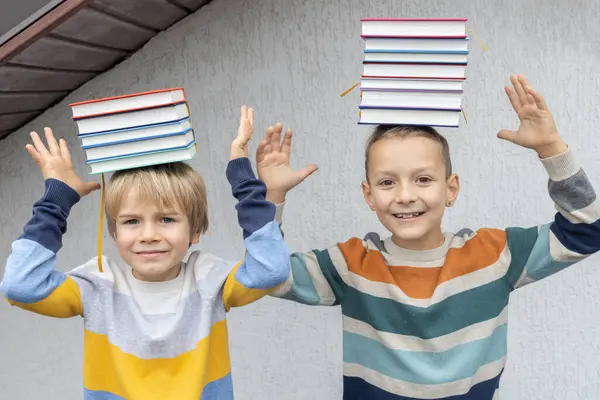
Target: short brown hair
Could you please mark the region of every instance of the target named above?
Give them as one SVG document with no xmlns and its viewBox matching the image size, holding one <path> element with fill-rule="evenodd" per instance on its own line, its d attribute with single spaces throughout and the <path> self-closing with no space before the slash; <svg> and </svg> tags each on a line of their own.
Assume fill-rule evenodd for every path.
<svg viewBox="0 0 600 400">
<path fill-rule="evenodd" d="M 116 229 L 116 219 L 125 196 L 132 188 L 136 188 L 139 192 L 140 199 L 157 202 L 160 208 L 175 208 L 186 215 L 189 220 L 191 235 L 206 233 L 209 224 L 208 217 L 208 208 L 205 185 L 203 179 L 198 172 L 184 162 L 169 163 L 118 171 L 113 174 L 108 185 L 105 207 L 109 232 L 114 236 Z"/>
<path fill-rule="evenodd" d="M 436 129 L 430 126 L 402 125 L 378 125 L 373 131 L 367 141 L 365 149 L 365 171 L 367 182 L 368 180 L 368 166 L 370 149 L 375 143 L 381 140 L 393 137 L 398 137 L 403 138 L 413 136 L 425 137 L 439 143 L 442 148 L 442 155 L 446 171 L 446 177 L 449 177 L 452 173 L 452 166 L 448 142 Z"/>
</svg>

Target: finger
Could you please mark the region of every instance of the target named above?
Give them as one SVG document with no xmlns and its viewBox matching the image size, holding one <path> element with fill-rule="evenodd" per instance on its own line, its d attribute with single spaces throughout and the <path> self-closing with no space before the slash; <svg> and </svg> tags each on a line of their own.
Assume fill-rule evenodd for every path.
<svg viewBox="0 0 600 400">
<path fill-rule="evenodd" d="M 247 119 L 248 118 L 251 129 L 253 130 L 254 122 L 254 112 L 253 108 L 249 108 L 248 111 Z"/>
<path fill-rule="evenodd" d="M 66 163 L 68 167 L 72 167 L 72 162 L 69 150 L 65 140 L 61 138 L 59 142 L 60 153 L 62 158 Z"/>
<path fill-rule="evenodd" d="M 529 82 L 528 81 L 524 75 L 520 74 L 519 76 L 518 74 L 518 79 L 524 89 L 528 86 L 530 86 Z"/>
<path fill-rule="evenodd" d="M 532 96 L 535 102 L 535 103 L 540 110 L 548 110 L 548 107 L 542 95 L 538 93 L 535 89 L 529 85 L 525 87 L 528 94 L 528 95 Z"/>
<path fill-rule="evenodd" d="M 270 126 L 267 130 L 267 133 L 265 139 L 266 142 L 265 147 L 265 155 L 268 154 L 269 154 L 273 151 L 271 143 L 272 141 L 272 137 L 274 133 L 274 128 Z"/>
<path fill-rule="evenodd" d="M 50 154 L 55 155 L 59 155 L 60 153 L 60 149 L 56 140 L 54 136 L 51 128 L 45 126 L 44 130 L 47 143 Z"/>
<path fill-rule="evenodd" d="M 241 106 L 240 115 L 240 125 L 242 125 L 242 123 L 246 118 L 247 120 L 247 107 L 244 105 Z"/>
<path fill-rule="evenodd" d="M 25 146 L 32 159 L 39 165 L 40 165 L 40 155 L 33 145 L 29 144 Z"/>
<path fill-rule="evenodd" d="M 281 149 L 282 123 L 277 123 L 273 129 L 273 133 L 271 137 L 271 145 L 272 151 L 279 152 Z"/>
<path fill-rule="evenodd" d="M 251 138 L 253 133 L 253 129 L 248 118 L 248 110 L 244 105 L 241 110 L 240 125 L 238 129 L 238 135 L 235 141 L 236 145 L 242 147 L 247 145 Z"/>
<path fill-rule="evenodd" d="M 91 182 L 86 182 L 87 186 L 92 190 L 97 190 L 101 188 L 101 186 L 98 182 L 90 181 Z"/>
<path fill-rule="evenodd" d="M 514 110 L 517 112 L 521 109 L 522 105 L 520 101 L 518 96 L 513 88 L 509 86 L 505 86 L 505 91 Z"/>
<path fill-rule="evenodd" d="M 531 94 L 527 94 L 526 97 L 527 104 L 532 105 L 536 105 L 535 101 L 532 95 Z"/>
<path fill-rule="evenodd" d="M 98 182 L 88 181 L 90 182 L 85 182 L 84 191 L 83 195 L 86 195 L 92 192 L 101 188 L 100 184 Z"/>
<path fill-rule="evenodd" d="M 514 143 L 516 142 L 517 138 L 517 132 L 509 130 L 501 130 L 497 133 L 497 137 L 504 140 Z"/>
<path fill-rule="evenodd" d="M 299 183 L 303 181 L 312 174 L 318 170 L 318 167 L 314 164 L 310 164 L 310 165 L 303 168 L 298 171 L 297 170 L 296 176 L 298 180 L 298 184 Z"/>
<path fill-rule="evenodd" d="M 247 122 L 247 114 L 248 116 L 247 108 L 246 106 L 242 106 L 240 110 L 240 121 L 238 131 L 238 136 L 239 136 L 245 133 L 246 126 Z"/>
<path fill-rule="evenodd" d="M 521 83 L 520 82 L 518 77 L 512 74 L 511 78 L 510 78 L 516 93 L 517 94 L 521 104 L 525 104 L 526 100 L 526 94 Z"/>
<path fill-rule="evenodd" d="M 281 147 L 281 152 L 283 152 L 289 158 L 291 150 L 292 135 L 292 131 L 289 127 L 285 134 Z"/>
<path fill-rule="evenodd" d="M 41 140 L 39 136 L 36 132 L 31 132 L 30 135 L 32 139 L 35 148 L 41 157 L 46 156 L 50 154 Z"/>
<path fill-rule="evenodd" d="M 259 144 L 256 151 L 256 161 L 257 163 L 261 163 L 264 159 L 266 155 L 265 148 L 267 143 L 266 140 L 262 140 Z"/>
</svg>

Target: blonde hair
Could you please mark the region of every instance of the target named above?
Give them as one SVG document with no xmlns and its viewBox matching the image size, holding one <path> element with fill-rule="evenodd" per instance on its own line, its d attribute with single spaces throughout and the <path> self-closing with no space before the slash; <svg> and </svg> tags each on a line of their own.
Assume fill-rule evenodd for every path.
<svg viewBox="0 0 600 400">
<path fill-rule="evenodd" d="M 133 188 L 137 189 L 140 201 L 148 201 L 155 202 L 161 209 L 174 208 L 185 214 L 189 220 L 191 235 L 206 233 L 209 224 L 208 217 L 208 208 L 205 184 L 200 174 L 188 165 L 182 162 L 173 162 L 175 163 L 162 164 L 115 172 L 110 179 L 106 196 L 105 207 L 109 232 L 114 236 L 116 231 L 116 219 L 123 201 L 128 192 Z"/>
</svg>

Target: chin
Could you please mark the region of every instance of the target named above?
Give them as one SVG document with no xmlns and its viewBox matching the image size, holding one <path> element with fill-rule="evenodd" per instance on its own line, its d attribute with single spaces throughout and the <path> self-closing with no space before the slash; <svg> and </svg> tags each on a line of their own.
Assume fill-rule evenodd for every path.
<svg viewBox="0 0 600 400">
<path fill-rule="evenodd" d="M 133 270 L 138 273 L 147 276 L 159 275 L 167 273 L 171 268 L 172 270 L 172 265 L 168 264 L 169 265 L 154 264 L 156 265 L 149 264 L 141 265 L 137 264 L 133 264 L 132 267 Z"/>
<path fill-rule="evenodd" d="M 386 227 L 393 235 L 399 239 L 404 240 L 408 240 L 412 241 L 421 239 L 427 236 L 427 230 L 422 227 L 416 226 L 399 228 L 398 226 L 393 226 L 389 227 Z"/>
</svg>

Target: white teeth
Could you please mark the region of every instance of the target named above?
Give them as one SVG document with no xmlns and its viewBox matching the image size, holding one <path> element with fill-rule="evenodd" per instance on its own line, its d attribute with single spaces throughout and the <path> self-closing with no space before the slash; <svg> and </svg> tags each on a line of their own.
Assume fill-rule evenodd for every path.
<svg viewBox="0 0 600 400">
<path fill-rule="evenodd" d="M 402 219 L 407 219 L 417 217 L 423 214 L 423 212 L 418 212 L 416 213 L 404 213 L 394 214 L 395 217 Z"/>
</svg>

